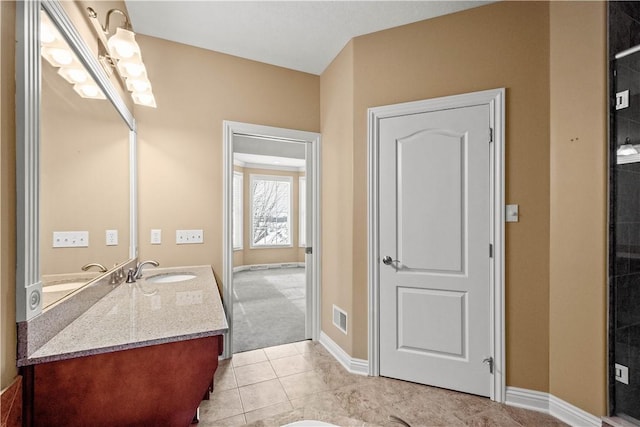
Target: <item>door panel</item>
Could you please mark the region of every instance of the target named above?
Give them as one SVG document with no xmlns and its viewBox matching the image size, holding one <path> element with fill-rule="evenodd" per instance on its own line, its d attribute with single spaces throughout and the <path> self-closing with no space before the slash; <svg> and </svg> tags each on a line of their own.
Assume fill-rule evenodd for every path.
<svg viewBox="0 0 640 427">
<path fill-rule="evenodd" d="M 404 267 L 413 270 L 424 270 L 458 272 L 462 271 L 464 259 L 463 243 L 464 191 L 465 180 L 463 176 L 466 150 L 466 135 L 446 132 L 439 130 L 428 130 L 397 140 L 398 152 L 396 169 L 398 173 L 398 255 Z M 440 245 L 432 245 L 427 242 L 440 242 Z"/>
<path fill-rule="evenodd" d="M 466 292 L 398 287 L 398 350 L 404 351 L 428 353 L 448 357 L 466 357 L 465 344 L 467 334 L 466 315 Z M 417 324 L 422 325 L 420 329 L 411 326 Z"/>
<path fill-rule="evenodd" d="M 490 222 L 489 105 L 478 105 L 381 119 L 379 128 L 380 176 L 380 255 L 395 260 L 388 265 L 380 262 L 380 371 L 382 375 L 486 396 L 490 394 L 491 378 L 488 367 L 482 361 L 490 355 L 490 260 L 489 256 Z"/>
</svg>

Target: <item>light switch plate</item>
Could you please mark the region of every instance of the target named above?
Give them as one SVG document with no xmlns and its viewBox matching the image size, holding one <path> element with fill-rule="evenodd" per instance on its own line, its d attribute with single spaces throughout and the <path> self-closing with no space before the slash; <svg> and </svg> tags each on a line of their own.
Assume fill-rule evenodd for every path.
<svg viewBox="0 0 640 427">
<path fill-rule="evenodd" d="M 161 239 L 162 234 L 161 229 L 152 229 L 150 235 L 150 244 L 152 244 L 156 245 L 161 244 L 162 237 Z"/>
<path fill-rule="evenodd" d="M 516 204 L 509 204 L 511 205 L 506 205 L 505 210 L 505 221 L 508 222 L 518 222 L 519 220 L 519 206 Z"/>
<path fill-rule="evenodd" d="M 616 363 L 614 367 L 615 369 L 615 380 L 625 384 L 629 384 L 629 376 L 628 367 Z"/>
<path fill-rule="evenodd" d="M 629 107 L 629 90 L 625 90 L 627 91 L 618 92 L 616 95 L 616 110 L 624 109 Z"/>
</svg>

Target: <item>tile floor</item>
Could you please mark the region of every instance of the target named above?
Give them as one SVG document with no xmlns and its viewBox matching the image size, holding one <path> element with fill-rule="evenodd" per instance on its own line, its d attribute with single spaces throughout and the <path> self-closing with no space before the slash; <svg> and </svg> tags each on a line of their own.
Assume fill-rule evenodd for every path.
<svg viewBox="0 0 640 427">
<path fill-rule="evenodd" d="M 562 422 L 548 415 L 495 403 L 486 398 L 380 377 L 366 377 L 348 373 L 319 343 L 305 341 L 235 354 L 231 360 L 221 361 L 215 376 L 215 389 L 209 401 L 202 401 L 199 427 L 251 425 L 249 426 L 278 426 L 304 419 L 320 420 L 342 426 L 379 426 L 402 427 L 399 423 L 393 421 L 388 417 L 395 414 L 413 427 L 422 426 L 565 426 Z"/>
</svg>

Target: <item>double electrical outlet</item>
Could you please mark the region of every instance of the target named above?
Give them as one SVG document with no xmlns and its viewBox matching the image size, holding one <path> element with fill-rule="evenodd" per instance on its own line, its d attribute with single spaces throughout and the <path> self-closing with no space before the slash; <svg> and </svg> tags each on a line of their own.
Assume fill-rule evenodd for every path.
<svg viewBox="0 0 640 427">
<path fill-rule="evenodd" d="M 194 229 L 192 230 L 176 230 L 176 244 L 202 244 L 204 241 L 204 234 L 202 229 Z M 162 231 L 159 229 L 152 229 L 150 236 L 150 243 L 156 245 L 161 244 L 162 240 Z"/>
</svg>

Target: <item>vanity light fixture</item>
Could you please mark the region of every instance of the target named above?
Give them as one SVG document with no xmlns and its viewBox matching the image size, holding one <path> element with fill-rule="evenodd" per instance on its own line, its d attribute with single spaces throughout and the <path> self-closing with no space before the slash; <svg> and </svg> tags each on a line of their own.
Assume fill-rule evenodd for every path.
<svg viewBox="0 0 640 427">
<path fill-rule="evenodd" d="M 113 68 L 119 74 L 126 84 L 127 89 L 130 93 L 135 104 L 156 108 L 155 98 L 152 91 L 151 84 L 147 76 L 146 68 L 142 60 L 140 48 L 135 39 L 135 34 L 132 30 L 130 21 L 126 13 L 118 9 L 112 9 L 107 12 L 105 26 L 100 25 L 96 11 L 92 7 L 87 8 L 89 17 L 98 35 L 99 42 L 99 54 L 101 62 L 109 74 Z M 110 31 L 111 16 L 115 13 L 121 15 L 124 19 L 123 27 L 117 27 L 114 35 Z"/>
<path fill-rule="evenodd" d="M 622 144 L 617 150 L 617 155 L 622 156 L 635 155 L 639 154 L 638 150 L 631 144 Z"/>
<path fill-rule="evenodd" d="M 44 11 L 40 11 L 40 32 L 41 54 L 53 67 L 58 68 L 58 74 L 71 84 L 74 85 L 74 89 L 82 98 L 101 99 L 107 98 L 99 87 L 84 69 L 76 57 Z"/>
<path fill-rule="evenodd" d="M 619 146 L 616 151 L 616 164 L 622 164 L 635 163 L 640 162 L 640 145 L 633 145 L 629 137 L 627 137 L 624 142 L 624 143 Z"/>
</svg>

